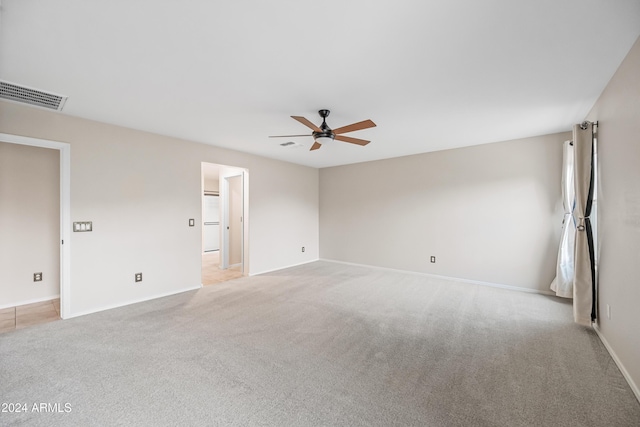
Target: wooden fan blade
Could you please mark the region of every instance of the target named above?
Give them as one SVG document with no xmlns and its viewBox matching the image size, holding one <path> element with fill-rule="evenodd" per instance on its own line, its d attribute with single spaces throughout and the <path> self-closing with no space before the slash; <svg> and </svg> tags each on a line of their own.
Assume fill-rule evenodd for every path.
<svg viewBox="0 0 640 427">
<path fill-rule="evenodd" d="M 317 126 L 304 117 L 298 116 L 291 116 L 292 118 L 296 120 L 315 131 L 320 132 L 321 132 L 321 129 Z"/>
<path fill-rule="evenodd" d="M 269 136 L 269 138 L 281 138 L 288 137 L 302 137 L 313 136 L 310 134 L 304 134 L 300 135 L 283 135 L 273 136 Z"/>
<path fill-rule="evenodd" d="M 369 120 L 365 120 L 360 122 L 345 126 L 332 130 L 336 134 L 346 133 L 369 128 L 377 126 L 373 121 Z"/>
<path fill-rule="evenodd" d="M 342 135 L 335 135 L 335 140 L 346 142 L 363 146 L 368 144 L 370 141 L 350 137 Z"/>
<path fill-rule="evenodd" d="M 321 146 L 321 144 L 317 142 L 314 142 L 314 143 L 311 148 L 310 151 L 316 150 L 320 148 Z"/>
</svg>

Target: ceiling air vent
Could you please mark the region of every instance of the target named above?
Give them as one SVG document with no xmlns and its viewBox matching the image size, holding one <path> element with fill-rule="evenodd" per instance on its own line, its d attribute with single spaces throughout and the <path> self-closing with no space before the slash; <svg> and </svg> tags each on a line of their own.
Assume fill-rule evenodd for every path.
<svg viewBox="0 0 640 427">
<path fill-rule="evenodd" d="M 19 85 L 5 81 L 0 80 L 0 98 L 54 110 L 61 111 L 68 97 L 55 94 Z"/>
<path fill-rule="evenodd" d="M 279 144 L 279 145 L 283 147 L 299 147 L 302 145 L 292 141 L 288 141 L 290 142 L 286 142 Z"/>
</svg>

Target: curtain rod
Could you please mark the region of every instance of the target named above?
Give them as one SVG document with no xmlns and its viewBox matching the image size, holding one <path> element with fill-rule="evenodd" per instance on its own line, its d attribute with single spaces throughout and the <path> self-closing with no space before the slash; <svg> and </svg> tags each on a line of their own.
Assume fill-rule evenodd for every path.
<svg viewBox="0 0 640 427">
<path fill-rule="evenodd" d="M 595 127 L 599 126 L 598 125 L 598 121 L 592 122 L 588 121 L 584 121 L 580 124 L 580 128 L 584 130 L 587 129 L 588 125 L 588 124 L 592 124 Z"/>
</svg>

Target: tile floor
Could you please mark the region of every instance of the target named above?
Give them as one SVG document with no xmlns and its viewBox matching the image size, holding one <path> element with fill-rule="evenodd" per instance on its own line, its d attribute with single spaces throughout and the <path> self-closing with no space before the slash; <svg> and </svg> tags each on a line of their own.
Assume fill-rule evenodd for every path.
<svg viewBox="0 0 640 427">
<path fill-rule="evenodd" d="M 60 299 L 53 300 L 13 307 L 4 309 L 0 309 L 0 333 L 6 332 L 34 325 L 53 321 L 60 320 Z"/>
<path fill-rule="evenodd" d="M 219 269 L 219 251 L 215 251 L 213 252 L 207 252 L 202 255 L 202 284 L 205 286 L 214 284 L 242 277 L 242 273 L 240 269 L 240 266 L 232 267 L 226 270 Z"/>
</svg>

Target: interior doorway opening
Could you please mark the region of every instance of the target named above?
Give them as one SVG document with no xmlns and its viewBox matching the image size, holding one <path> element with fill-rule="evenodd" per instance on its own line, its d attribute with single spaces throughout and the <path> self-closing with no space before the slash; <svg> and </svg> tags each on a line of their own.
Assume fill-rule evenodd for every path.
<svg viewBox="0 0 640 427">
<path fill-rule="evenodd" d="M 57 316 L 63 319 L 71 317 L 70 254 L 70 165 L 70 144 L 66 143 L 8 134 L 0 133 L 0 141 L 11 144 L 59 150 L 59 167 L 58 171 L 59 181 L 59 232 L 59 240 L 55 245 L 59 244 L 59 261 L 59 301 L 52 306 Z M 37 298 L 26 302 L 24 297 L 18 297 L 16 301 L 27 309 L 36 311 L 39 316 L 44 309 L 49 314 L 54 315 L 48 307 L 49 299 L 48 295 L 39 303 Z M 19 309 L 15 306 L 14 317 L 14 326 L 18 325 Z"/>
<path fill-rule="evenodd" d="M 202 179 L 202 286 L 212 285 L 241 277 L 248 274 L 248 174 L 246 169 L 232 166 L 203 162 L 201 167 Z"/>
</svg>

